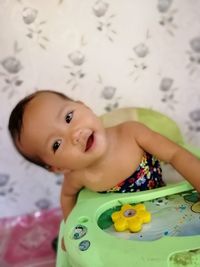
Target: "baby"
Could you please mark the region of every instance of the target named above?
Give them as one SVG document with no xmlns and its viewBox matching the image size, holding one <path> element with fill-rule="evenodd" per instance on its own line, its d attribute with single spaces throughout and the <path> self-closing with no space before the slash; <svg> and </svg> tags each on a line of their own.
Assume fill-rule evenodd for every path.
<svg viewBox="0 0 200 267">
<path fill-rule="evenodd" d="M 171 165 L 200 192 L 200 161 L 190 153 L 176 144 L 138 122 L 132 121 L 125 122 L 113 127 L 104 128 L 100 119 L 93 113 L 91 109 L 81 102 L 72 100 L 63 94 L 55 91 L 43 90 L 32 94 L 21 100 L 12 111 L 9 122 L 9 130 L 13 141 L 17 149 L 26 159 L 55 173 L 62 173 L 64 177 L 61 193 L 61 204 L 64 216 L 66 219 L 76 202 L 77 194 L 82 188 L 86 187 L 93 191 L 102 192 L 131 192 L 156 188 L 164 185 L 162 178 L 162 173 L 158 159 L 171 164 Z"/>
</svg>

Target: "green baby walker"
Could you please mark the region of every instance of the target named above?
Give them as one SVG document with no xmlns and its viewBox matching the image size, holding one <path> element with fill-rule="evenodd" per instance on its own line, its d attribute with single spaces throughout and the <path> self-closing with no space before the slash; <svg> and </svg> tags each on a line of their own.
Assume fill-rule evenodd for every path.
<svg viewBox="0 0 200 267">
<path fill-rule="evenodd" d="M 140 267 L 194 267 L 200 266 L 200 198 L 198 193 L 169 166 L 163 164 L 163 176 L 167 185 L 161 188 L 140 192 L 121 194 L 112 193 L 104 194 L 95 193 L 85 189 L 80 192 L 78 198 L 77 203 L 66 222 L 62 221 L 60 227 L 56 267 L 120 267 L 122 266 L 131 267 L 135 266 Z M 162 134 L 187 149 L 200 159 L 200 149 L 192 147 L 184 142 L 182 135 L 176 123 L 165 115 L 152 110 L 140 108 L 125 108 L 115 110 L 102 116 L 102 121 L 106 127 L 114 125 L 127 120 L 135 120 L 143 123 L 152 129 Z M 126 222 L 131 217 L 135 216 L 134 207 L 141 207 L 142 204 L 151 215 L 151 221 L 142 225 L 140 231 L 133 232 L 128 230 L 121 232 L 116 231 L 112 220 L 113 214 L 118 216 Z M 62 250 L 61 241 L 63 237 L 66 251 Z"/>
</svg>

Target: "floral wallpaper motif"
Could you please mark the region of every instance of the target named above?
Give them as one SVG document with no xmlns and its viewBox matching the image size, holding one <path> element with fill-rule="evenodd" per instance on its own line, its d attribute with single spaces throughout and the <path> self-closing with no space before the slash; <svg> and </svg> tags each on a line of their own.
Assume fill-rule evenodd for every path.
<svg viewBox="0 0 200 267">
<path fill-rule="evenodd" d="M 177 26 L 174 21 L 175 20 L 175 16 L 177 12 L 177 9 L 173 8 L 173 0 L 159 0 L 158 3 L 157 7 L 160 14 L 159 24 L 172 36 L 174 35 L 174 32 L 177 27 Z"/>
<path fill-rule="evenodd" d="M 177 89 L 173 86 L 173 82 L 174 82 L 172 78 L 171 78 L 166 77 L 162 79 L 160 85 L 160 89 L 162 92 L 162 96 L 161 101 L 167 105 L 170 109 L 174 109 L 177 103 L 177 101 L 175 97 L 175 93 Z"/>
<path fill-rule="evenodd" d="M 195 136 L 199 136 L 200 130 L 200 109 L 198 108 L 196 109 L 195 109 L 190 112 L 189 111 L 188 117 L 189 115 L 189 121 L 187 123 L 189 132 L 190 139 L 194 138 Z"/>
<path fill-rule="evenodd" d="M 4 57 L 1 61 L 1 67 L 2 71 L 0 73 L 0 78 L 2 78 L 4 85 L 1 89 L 1 91 L 7 93 L 9 98 L 11 98 L 15 92 L 16 87 L 20 87 L 22 85 L 23 81 L 20 77 L 20 72 L 23 67 L 22 66 L 21 62 L 18 57 L 18 55 L 21 51 L 22 49 L 18 47 L 18 43 L 16 42 L 14 42 L 13 53 L 10 55 L 6 57 Z"/>
<path fill-rule="evenodd" d="M 131 75 L 134 77 L 134 81 L 135 81 L 140 77 L 138 76 L 148 68 L 148 64 L 146 62 L 146 57 L 147 57 L 149 53 L 148 42 L 149 37 L 150 39 L 149 32 L 147 32 L 146 37 L 146 43 L 142 42 L 133 47 L 134 57 L 131 57 L 130 60 L 132 63 L 132 70 L 130 74 Z"/>
<path fill-rule="evenodd" d="M 10 183 L 10 178 L 8 174 L 0 174 L 0 195 L 3 196 L 4 196 L 13 192 L 13 187 L 14 183 Z"/>
<path fill-rule="evenodd" d="M 190 50 L 188 52 L 189 58 L 189 62 L 187 66 L 191 75 L 195 72 L 199 71 L 200 69 L 200 36 L 196 36 L 198 37 L 194 37 L 191 41 L 190 39 L 189 46 L 190 44 Z"/>
<path fill-rule="evenodd" d="M 8 118 L 11 110 L 22 97 L 39 89 L 54 89 L 59 90 L 73 98 L 85 102 L 98 114 L 111 111 L 116 108 L 134 106 L 151 108 L 166 114 L 176 121 L 188 143 L 200 147 L 200 33 L 199 29 L 200 21 L 197 10 L 200 10 L 200 0 L 134 0 L 128 0 L 124 2 L 120 0 L 88 0 L 84 1 L 74 0 L 55 0 L 49 1 L 19 0 L 13 1 L 0 1 L 0 28 L 1 32 L 0 53 L 0 92 L 1 96 L 0 131 L 0 217 L 10 216 L 34 211 L 40 209 L 49 209 L 59 205 L 59 194 L 63 177 L 48 172 L 27 162 L 15 151 L 7 131 Z"/>
<path fill-rule="evenodd" d="M 99 74 L 98 79 L 98 83 L 100 84 L 101 88 L 101 96 L 105 101 L 105 106 L 104 108 L 105 112 L 109 112 L 118 107 L 119 107 L 119 103 L 120 97 L 118 96 L 117 98 L 116 94 L 117 88 L 113 86 L 109 85 L 105 85 L 101 76 Z"/>
<path fill-rule="evenodd" d="M 80 86 L 81 79 L 83 79 L 84 78 L 86 74 L 83 69 L 85 61 L 85 56 L 83 53 L 83 51 L 78 50 L 74 50 L 68 54 L 68 64 L 63 66 L 68 70 L 68 77 L 67 84 L 72 90 L 76 88 L 78 86 Z M 80 46 L 82 50 L 83 48 L 86 44 L 83 37 L 81 38 L 81 42 Z"/>
<path fill-rule="evenodd" d="M 116 15 L 109 12 L 110 6 L 108 2 L 105 2 L 101 0 L 97 0 L 94 4 L 92 8 L 94 14 L 97 18 L 97 27 L 98 31 L 104 33 L 106 37 L 107 37 L 109 41 L 113 42 L 115 34 L 117 33 L 113 28 L 113 20 L 115 16 Z"/>
<path fill-rule="evenodd" d="M 31 39 L 37 42 L 37 43 L 42 49 L 46 49 L 46 46 L 49 41 L 49 39 L 45 36 L 43 28 L 46 23 L 46 21 L 42 20 L 38 20 L 38 13 L 39 13 L 37 9 L 34 9 L 30 7 L 25 7 L 22 12 L 22 14 L 23 20 L 27 27 L 27 32 L 26 36 Z"/>
</svg>

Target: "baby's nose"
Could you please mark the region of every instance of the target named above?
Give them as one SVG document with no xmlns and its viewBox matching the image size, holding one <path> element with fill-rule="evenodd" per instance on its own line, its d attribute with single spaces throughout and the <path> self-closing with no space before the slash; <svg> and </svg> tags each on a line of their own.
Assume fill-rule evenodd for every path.
<svg viewBox="0 0 200 267">
<path fill-rule="evenodd" d="M 85 145 L 89 137 L 92 133 L 93 132 L 89 129 L 78 129 L 75 131 L 74 132 L 72 136 L 72 141 L 74 145 L 77 145 L 78 144 L 82 146 L 86 146 Z"/>
</svg>

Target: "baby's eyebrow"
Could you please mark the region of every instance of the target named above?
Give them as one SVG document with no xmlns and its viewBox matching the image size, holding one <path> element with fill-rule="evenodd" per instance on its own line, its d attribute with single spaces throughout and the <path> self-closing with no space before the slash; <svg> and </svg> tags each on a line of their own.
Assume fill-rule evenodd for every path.
<svg viewBox="0 0 200 267">
<path fill-rule="evenodd" d="M 66 108 L 66 104 L 64 104 L 60 109 L 57 114 L 56 119 L 59 119 L 62 115 L 64 111 Z"/>
</svg>

